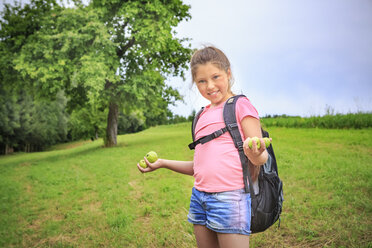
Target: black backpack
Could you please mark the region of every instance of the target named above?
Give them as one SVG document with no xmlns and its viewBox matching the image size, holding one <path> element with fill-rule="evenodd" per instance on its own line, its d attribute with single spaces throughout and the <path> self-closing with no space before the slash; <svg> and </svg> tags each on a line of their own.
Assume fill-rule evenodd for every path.
<svg viewBox="0 0 372 248">
<path fill-rule="evenodd" d="M 261 166 L 258 176 L 258 181 L 259 191 L 257 194 L 253 188 L 253 184 L 248 167 L 250 163 L 243 150 L 243 141 L 241 137 L 236 119 L 235 108 L 237 100 L 245 95 L 238 95 L 232 97 L 227 100 L 224 106 L 223 113 L 224 121 L 226 125 L 225 127 L 195 141 L 195 127 L 203 108 L 197 113 L 192 124 L 192 137 L 194 142 L 188 145 L 190 149 L 195 149 L 196 145 L 208 142 L 220 136 L 227 131 L 229 132 L 238 151 L 242 165 L 245 193 L 254 192 L 251 196 L 251 232 L 256 233 L 264 231 L 272 225 L 279 219 L 278 227 L 280 224 L 280 215 L 282 210 L 283 196 L 283 185 L 278 175 L 278 170 L 275 155 L 271 144 L 267 149 L 269 156 L 267 162 Z M 263 138 L 264 137 L 269 137 L 269 133 L 261 128 Z"/>
</svg>

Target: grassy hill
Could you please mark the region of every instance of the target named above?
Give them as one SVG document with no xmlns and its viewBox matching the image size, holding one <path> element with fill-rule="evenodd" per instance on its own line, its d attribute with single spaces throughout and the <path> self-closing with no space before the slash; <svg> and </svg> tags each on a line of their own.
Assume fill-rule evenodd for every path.
<svg viewBox="0 0 372 248">
<path fill-rule="evenodd" d="M 196 247 L 192 226 L 186 220 L 193 178 L 162 169 L 148 174 L 141 174 L 136 167 L 136 163 L 150 150 L 156 151 L 162 158 L 181 160 L 191 160 L 194 153 L 188 150 L 187 145 L 190 141 L 190 123 L 177 124 L 179 125 L 160 126 L 135 134 L 119 136 L 117 148 L 102 148 L 102 141 L 88 142 L 77 142 L 56 146 L 50 151 L 29 154 L 23 153 L 0 157 L 0 247 Z M 267 129 L 272 136 L 279 167 L 279 172 L 284 184 L 285 201 L 280 229 L 275 225 L 264 233 L 251 235 L 251 247 L 372 247 L 372 130 L 298 129 L 293 128 L 271 127 Z"/>
</svg>

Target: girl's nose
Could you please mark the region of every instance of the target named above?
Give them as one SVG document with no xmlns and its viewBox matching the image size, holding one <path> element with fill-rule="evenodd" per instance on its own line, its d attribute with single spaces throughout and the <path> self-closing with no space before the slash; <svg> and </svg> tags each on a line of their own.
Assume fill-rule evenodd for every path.
<svg viewBox="0 0 372 248">
<path fill-rule="evenodd" d="M 212 81 L 210 79 L 207 83 L 207 88 L 209 89 L 213 89 L 214 85 Z"/>
</svg>

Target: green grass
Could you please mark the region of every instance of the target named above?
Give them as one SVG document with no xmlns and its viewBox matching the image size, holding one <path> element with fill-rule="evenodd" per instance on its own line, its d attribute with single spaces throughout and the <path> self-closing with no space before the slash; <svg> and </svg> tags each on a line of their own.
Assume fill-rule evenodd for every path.
<svg viewBox="0 0 372 248">
<path fill-rule="evenodd" d="M 191 160 L 194 154 L 186 147 L 190 140 L 190 123 L 183 124 L 155 127 L 136 134 L 119 136 L 117 148 L 102 148 L 102 141 L 86 142 L 78 142 L 56 146 L 49 151 L 29 154 L 23 153 L 0 157 L 0 247 L 196 247 L 192 226 L 186 220 L 193 179 L 165 169 L 142 175 L 134 165 L 149 151 L 154 150 L 163 158 L 182 160 Z M 279 166 L 279 172 L 284 184 L 285 201 L 280 229 L 275 225 L 265 232 L 251 236 L 251 247 L 372 247 L 372 129 L 350 130 L 302 129 L 271 127 L 267 129 L 271 134 Z"/>
</svg>

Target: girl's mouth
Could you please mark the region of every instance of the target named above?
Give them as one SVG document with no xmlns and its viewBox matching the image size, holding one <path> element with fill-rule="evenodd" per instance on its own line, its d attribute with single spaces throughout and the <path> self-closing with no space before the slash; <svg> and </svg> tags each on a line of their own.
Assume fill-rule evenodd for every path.
<svg viewBox="0 0 372 248">
<path fill-rule="evenodd" d="M 208 93 L 208 95 L 212 96 L 217 94 L 219 91 L 216 91 Z"/>
</svg>

